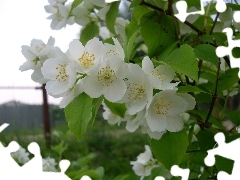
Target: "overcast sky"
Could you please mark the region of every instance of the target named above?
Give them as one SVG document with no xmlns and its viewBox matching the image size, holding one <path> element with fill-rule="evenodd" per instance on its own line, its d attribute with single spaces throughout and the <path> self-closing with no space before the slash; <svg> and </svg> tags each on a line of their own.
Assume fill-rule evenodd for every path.
<svg viewBox="0 0 240 180">
<path fill-rule="evenodd" d="M 80 26 L 76 25 L 72 26 L 67 26 L 66 28 L 57 31 L 51 30 L 50 25 L 51 20 L 45 19 L 50 15 L 44 11 L 44 5 L 48 4 L 48 0 L 0 0 L 0 20 L 1 24 L 0 33 L 0 87 L 32 87 L 41 86 L 37 83 L 34 83 L 31 79 L 31 71 L 20 72 L 19 69 L 20 65 L 24 63 L 25 59 L 21 52 L 21 45 L 30 45 L 30 43 L 33 38 L 38 39 L 42 39 L 45 43 L 51 35 L 56 39 L 55 45 L 59 46 L 63 51 L 67 50 L 69 43 L 72 39 L 77 38 L 77 34 L 80 30 Z M 6 90 L 0 89 L 0 104 L 13 100 L 34 104 L 42 103 L 42 94 L 41 90 L 12 90 L 10 89 Z M 49 102 L 52 103 L 58 104 L 60 100 L 49 97 Z"/>
</svg>

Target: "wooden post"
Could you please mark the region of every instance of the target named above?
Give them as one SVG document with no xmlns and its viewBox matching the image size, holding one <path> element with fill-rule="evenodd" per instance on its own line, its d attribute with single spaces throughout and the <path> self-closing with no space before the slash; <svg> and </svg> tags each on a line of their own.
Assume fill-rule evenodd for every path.
<svg viewBox="0 0 240 180">
<path fill-rule="evenodd" d="M 50 120 L 49 107 L 47 97 L 47 93 L 45 88 L 45 84 L 42 85 L 43 99 L 43 114 L 44 126 L 44 130 L 46 145 L 47 148 L 50 148 L 51 142 L 51 133 Z"/>
</svg>

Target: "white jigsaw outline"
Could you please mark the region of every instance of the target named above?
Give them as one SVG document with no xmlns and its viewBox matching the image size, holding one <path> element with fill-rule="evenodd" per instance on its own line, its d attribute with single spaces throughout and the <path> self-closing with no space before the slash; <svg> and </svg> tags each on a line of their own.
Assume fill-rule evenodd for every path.
<svg viewBox="0 0 240 180">
<path fill-rule="evenodd" d="M 60 180 L 71 180 L 65 173 L 68 168 L 70 165 L 70 161 L 66 160 L 62 160 L 59 162 L 60 172 L 43 172 L 41 151 L 39 145 L 35 142 L 30 143 L 28 146 L 28 151 L 35 156 L 22 166 L 21 166 L 12 158 L 11 154 L 12 152 L 16 152 L 20 147 L 18 143 L 14 141 L 11 141 L 7 147 L 4 147 L 0 141 L 0 179 L 7 180 L 17 179 L 32 180 L 51 180 L 55 179 Z M 9 124 L 5 123 L 0 126 L 0 132 L 2 132 Z M 87 176 L 83 176 L 80 180 L 91 180 L 91 178 Z"/>
<path fill-rule="evenodd" d="M 240 47 L 240 39 L 236 40 L 234 40 L 232 39 L 233 35 L 233 30 L 230 28 L 224 28 L 222 32 L 226 33 L 227 38 L 228 42 L 228 46 L 227 47 L 223 46 L 218 46 L 216 49 L 216 55 L 221 58 L 227 55 L 229 56 L 230 60 L 231 69 L 232 68 L 240 68 L 240 58 L 234 58 L 232 54 L 232 50 L 236 47 Z M 240 78 L 240 70 L 238 73 L 238 77 Z M 236 15 L 234 17 L 234 19 L 237 23 L 236 16 Z M 239 13 L 240 16 L 240 12 L 236 13 L 235 14 L 237 14 Z M 240 22 L 240 18 L 238 16 L 238 18 Z"/>
<path fill-rule="evenodd" d="M 187 169 L 183 169 L 181 168 L 177 165 L 173 165 L 171 168 L 170 172 L 173 176 L 178 177 L 178 176 L 182 177 L 181 180 L 188 180 L 189 175 L 190 171 L 187 167 Z M 154 180 L 165 180 L 165 178 L 161 176 L 157 176 Z"/>
<path fill-rule="evenodd" d="M 234 161 L 234 165 L 232 170 L 232 174 L 229 174 L 225 172 L 221 171 L 219 172 L 217 176 L 218 180 L 235 180 L 239 179 L 240 175 L 240 170 L 239 172 L 240 166 L 240 158 L 239 154 L 240 150 L 240 138 L 234 140 L 228 143 L 225 143 L 225 136 L 222 132 L 218 133 L 214 136 L 215 141 L 218 143 L 218 147 L 207 151 L 208 154 L 204 160 L 205 164 L 208 166 L 213 166 L 215 163 L 215 155 L 218 155 Z"/>
<path fill-rule="evenodd" d="M 203 15 L 205 13 L 204 8 L 203 2 L 207 2 L 212 0 L 200 0 L 201 10 L 199 11 L 191 12 L 187 12 L 187 8 L 188 8 L 186 1 L 182 0 L 177 2 L 176 3 L 176 9 L 178 10 L 178 14 L 174 14 L 174 16 L 178 18 L 181 22 L 185 22 L 187 17 L 190 15 L 200 14 Z M 216 7 L 215 7 L 218 12 L 220 12 L 220 13 L 225 11 L 227 7 L 226 6 L 226 2 L 225 4 L 224 0 L 216 0 L 217 4 L 216 2 Z"/>
</svg>

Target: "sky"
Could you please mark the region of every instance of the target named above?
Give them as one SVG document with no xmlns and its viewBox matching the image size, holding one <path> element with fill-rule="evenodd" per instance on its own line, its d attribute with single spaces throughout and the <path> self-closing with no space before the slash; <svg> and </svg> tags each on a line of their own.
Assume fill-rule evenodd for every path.
<svg viewBox="0 0 240 180">
<path fill-rule="evenodd" d="M 41 85 L 32 81 L 31 76 L 32 71 L 21 72 L 19 68 L 25 61 L 25 59 L 21 52 L 21 45 L 30 45 L 32 39 L 40 39 L 47 43 L 49 37 L 51 36 L 55 38 L 55 45 L 61 48 L 65 52 L 68 48 L 69 43 L 74 39 L 78 38 L 77 35 L 81 28 L 79 25 L 72 25 L 60 30 L 52 30 L 50 27 L 51 20 L 46 19 L 51 14 L 45 13 L 44 6 L 49 4 L 47 0 L 0 0 L 0 20 L 1 24 L 0 33 L 0 87 L 39 87 Z M 0 88 L 0 104 L 13 100 L 31 104 L 42 104 L 42 91 L 34 89 L 4 89 Z M 61 99 L 58 99 L 48 96 L 48 102 L 54 104 L 58 105 Z"/>
</svg>

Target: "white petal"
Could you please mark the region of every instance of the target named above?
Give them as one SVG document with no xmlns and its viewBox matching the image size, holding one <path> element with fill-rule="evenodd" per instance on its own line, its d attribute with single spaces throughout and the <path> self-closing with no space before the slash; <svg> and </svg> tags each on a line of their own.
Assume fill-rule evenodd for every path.
<svg viewBox="0 0 240 180">
<path fill-rule="evenodd" d="M 43 68 L 42 66 L 41 71 L 44 77 L 48 79 L 55 80 L 56 78 L 57 73 L 58 75 L 58 70 L 57 72 L 56 67 L 57 67 L 59 63 L 61 63 L 59 59 L 57 58 L 50 58 L 43 63 Z"/>
<path fill-rule="evenodd" d="M 47 82 L 46 85 L 46 89 L 50 96 L 51 95 L 58 95 L 64 93 L 69 89 L 68 84 L 68 82 L 64 82 L 54 81 L 51 80 Z"/>
<path fill-rule="evenodd" d="M 166 131 L 157 132 L 153 132 L 149 129 L 148 131 L 147 129 L 147 132 L 150 138 L 158 140 L 161 139 L 162 135 L 168 131 L 164 130 Z"/>
<path fill-rule="evenodd" d="M 24 71 L 32 69 L 34 69 L 34 67 L 35 63 L 31 61 L 27 61 L 23 63 L 19 68 L 20 71 Z"/>
<path fill-rule="evenodd" d="M 41 69 L 39 68 L 37 69 L 35 69 L 32 74 L 31 77 L 32 80 L 41 84 L 45 84 L 48 80 L 44 78 L 44 77 L 41 72 Z"/>
<path fill-rule="evenodd" d="M 160 115 L 156 115 L 155 112 L 151 112 L 151 111 L 150 109 L 146 117 L 146 120 L 149 127 L 152 132 L 161 132 L 165 130 L 166 128 L 166 116 Z"/>
<path fill-rule="evenodd" d="M 147 74 L 150 74 L 151 72 L 154 68 L 153 64 L 149 57 L 147 56 L 143 58 L 145 59 L 142 60 L 142 67 L 143 71 Z"/>
<path fill-rule="evenodd" d="M 97 98 L 100 97 L 103 93 L 103 87 L 99 82 L 97 78 L 98 77 L 93 75 L 89 75 L 83 79 L 83 84 L 84 92 L 89 95 L 89 96 L 93 98 Z"/>
<path fill-rule="evenodd" d="M 99 39 L 95 37 L 95 38 L 92 39 L 88 41 L 86 45 L 85 46 L 86 50 L 89 51 L 89 52 L 94 54 L 96 59 L 100 59 L 100 56 L 103 56 L 105 54 L 106 50 L 102 42 L 100 41 L 99 40 Z"/>
<path fill-rule="evenodd" d="M 21 51 L 24 56 L 27 60 L 33 60 L 37 58 L 37 56 L 30 51 L 30 47 L 25 45 L 21 46 L 22 50 Z"/>
<path fill-rule="evenodd" d="M 55 38 L 54 38 L 51 36 L 48 40 L 47 44 L 50 46 L 54 46 L 55 42 Z"/>
<path fill-rule="evenodd" d="M 131 115 L 135 114 L 140 111 L 143 110 L 147 103 L 146 97 L 143 98 L 139 100 L 137 100 L 132 103 L 131 102 L 126 104 L 127 110 L 128 108 L 128 113 Z"/>
<path fill-rule="evenodd" d="M 120 79 L 118 79 L 108 87 L 104 89 L 104 93 L 103 93 L 106 99 L 110 101 L 111 102 L 115 102 L 121 100 L 124 95 L 126 91 L 127 87 L 124 81 Z"/>
<path fill-rule="evenodd" d="M 168 116 L 166 117 L 167 121 L 166 119 L 167 124 L 166 129 L 171 132 L 177 132 L 181 130 L 182 130 L 184 124 L 182 119 L 181 119 L 180 115 L 176 115 L 178 116 Z"/>
<path fill-rule="evenodd" d="M 61 108 L 65 108 L 74 98 L 73 92 L 69 93 L 68 95 L 64 96 L 63 97 L 61 101 L 60 102 L 59 108 L 60 107 Z"/>
<path fill-rule="evenodd" d="M 186 111 L 189 110 L 191 110 L 195 108 L 196 102 L 194 97 L 189 94 L 185 93 L 177 93 L 177 95 L 183 98 L 188 104 L 187 109 L 186 107 Z"/>
</svg>

